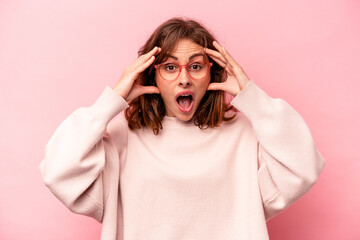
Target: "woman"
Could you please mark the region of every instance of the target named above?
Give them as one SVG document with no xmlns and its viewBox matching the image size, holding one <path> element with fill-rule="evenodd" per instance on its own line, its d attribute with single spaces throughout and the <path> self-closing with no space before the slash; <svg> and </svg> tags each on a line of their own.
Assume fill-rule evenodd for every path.
<svg viewBox="0 0 360 240">
<path fill-rule="evenodd" d="M 302 117 L 285 100 L 270 97 L 248 77 L 240 66 L 203 26 L 195 21 L 173 18 L 159 26 L 140 50 L 138 59 L 125 70 L 113 89 L 107 86 L 92 106 L 78 109 L 62 122 L 47 144 L 45 156 L 41 164 L 41 172 L 45 183 L 50 189 L 71 211 L 93 217 L 102 224 L 102 239 L 154 239 L 158 240 L 181 239 L 269 239 L 265 222 L 287 208 L 308 191 L 316 181 L 325 164 L 324 159 L 318 151 L 308 128 Z M 234 97 L 228 105 L 224 100 L 225 91 Z"/>
</svg>

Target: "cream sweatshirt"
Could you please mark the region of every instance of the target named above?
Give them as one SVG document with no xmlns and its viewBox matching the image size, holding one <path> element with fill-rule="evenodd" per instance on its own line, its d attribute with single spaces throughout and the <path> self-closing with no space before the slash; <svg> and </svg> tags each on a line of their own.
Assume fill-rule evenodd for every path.
<svg viewBox="0 0 360 240">
<path fill-rule="evenodd" d="M 183 122 L 174 117 L 164 117 L 163 128 L 158 135 L 154 135 L 151 129 L 130 130 L 122 111 L 128 107 L 126 101 L 107 85 L 93 105 L 77 109 L 60 124 L 47 144 L 44 158 L 40 165 L 40 169 L 44 182 L 55 196 L 74 212 L 92 217 L 102 223 L 101 240 L 262 240 L 269 239 L 265 222 L 290 206 L 313 186 L 326 163 L 316 147 L 313 138 L 303 118 L 283 99 L 269 97 L 252 79 L 230 103 L 239 111 L 235 119 L 229 122 L 223 122 L 220 127 L 201 130 L 191 122 Z"/>
</svg>

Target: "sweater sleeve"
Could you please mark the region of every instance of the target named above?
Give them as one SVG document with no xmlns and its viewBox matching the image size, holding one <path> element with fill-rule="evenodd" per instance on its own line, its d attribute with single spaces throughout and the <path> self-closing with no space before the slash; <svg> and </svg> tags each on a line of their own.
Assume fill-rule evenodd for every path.
<svg viewBox="0 0 360 240">
<path fill-rule="evenodd" d="M 99 98 L 98 98 L 92 106 L 79 108 L 69 115 L 58 127 L 48 142 L 45 149 L 45 155 L 39 167 L 44 183 L 58 199 L 66 205 L 73 212 L 86 215 L 92 217 L 101 223 L 103 216 L 104 200 L 108 193 L 108 184 L 104 183 L 106 178 L 104 169 L 110 168 L 106 164 L 108 155 L 115 155 L 114 147 L 117 147 L 113 144 L 109 144 L 106 128 L 111 119 L 128 106 L 127 102 L 111 88 L 106 86 Z"/>
<path fill-rule="evenodd" d="M 287 102 L 280 98 L 273 98 L 269 96 L 251 80 L 238 94 L 231 102 L 234 107 L 243 113 L 249 120 L 253 128 L 254 133 L 258 141 L 258 179 L 266 220 L 268 220 L 287 208 L 307 192 L 308 192 L 316 181 L 325 164 L 324 159 L 317 149 L 309 129 L 304 120 Z"/>
</svg>

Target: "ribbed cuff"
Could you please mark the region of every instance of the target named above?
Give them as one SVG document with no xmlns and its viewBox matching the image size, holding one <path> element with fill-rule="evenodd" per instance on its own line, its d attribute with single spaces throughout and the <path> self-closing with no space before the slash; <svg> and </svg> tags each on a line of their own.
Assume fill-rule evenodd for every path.
<svg viewBox="0 0 360 240">
<path fill-rule="evenodd" d="M 238 110 L 244 113 L 248 118 L 252 119 L 266 116 L 271 115 L 275 106 L 275 102 L 280 99 L 271 97 L 265 92 L 260 88 L 257 85 L 252 79 L 233 99 L 230 103 L 232 105 Z"/>
<path fill-rule="evenodd" d="M 98 113 L 100 114 L 109 121 L 119 113 L 128 107 L 129 107 L 128 103 L 127 103 L 123 97 L 122 97 L 116 92 L 111 88 L 107 85 L 99 97 L 91 107 L 93 111 Z"/>
</svg>

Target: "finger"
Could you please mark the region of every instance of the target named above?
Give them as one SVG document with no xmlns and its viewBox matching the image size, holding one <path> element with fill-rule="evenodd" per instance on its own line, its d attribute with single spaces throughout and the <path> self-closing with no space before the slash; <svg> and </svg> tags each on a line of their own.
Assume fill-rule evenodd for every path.
<svg viewBox="0 0 360 240">
<path fill-rule="evenodd" d="M 139 64 L 135 70 L 135 72 L 139 73 L 144 71 L 147 68 L 154 62 L 155 58 L 155 56 L 151 56 L 147 61 L 142 63 L 143 64 Z"/>
<path fill-rule="evenodd" d="M 213 44 L 219 51 L 225 59 L 228 62 L 232 64 L 236 63 L 234 59 L 231 56 L 226 50 L 224 46 L 222 46 L 218 43 L 216 42 L 218 41 L 214 41 Z"/>
<path fill-rule="evenodd" d="M 156 51 L 151 55 L 157 55 L 161 52 L 161 48 L 160 47 L 156 47 Z"/>
<path fill-rule="evenodd" d="M 218 47 L 222 47 L 221 46 L 215 39 L 213 42 L 213 46 L 218 49 L 220 48 Z"/>
<path fill-rule="evenodd" d="M 214 56 L 209 54 L 210 57 L 214 60 L 230 74 L 228 75 L 233 75 L 233 66 L 230 64 L 228 62 L 219 52 L 206 48 L 205 50 L 207 54 L 209 50 L 213 51 L 213 53 L 218 53 L 215 55 Z"/>
<path fill-rule="evenodd" d="M 222 60 L 215 56 L 210 56 L 210 58 L 211 58 L 218 63 L 221 67 L 225 68 L 227 64 L 225 63 L 227 62 L 222 61 Z"/>
<path fill-rule="evenodd" d="M 239 64 L 236 61 L 225 48 L 224 46 L 217 45 L 220 46 L 220 51 L 225 58 L 226 60 L 229 64 L 231 68 L 234 72 L 234 69 L 238 69 L 239 67 L 241 68 Z"/>
<path fill-rule="evenodd" d="M 231 67 L 232 71 L 234 75 L 239 75 L 244 74 L 246 77 L 246 75 L 243 69 L 242 68 L 236 61 L 223 46 L 223 50 L 226 58 L 229 63 L 229 64 Z"/>
<path fill-rule="evenodd" d="M 154 54 L 156 55 L 160 53 L 161 52 L 161 48 L 159 46 L 158 49 L 156 53 Z"/>
<path fill-rule="evenodd" d="M 152 50 L 145 54 L 144 55 L 144 56 L 149 58 L 150 57 L 157 54 L 161 51 L 161 48 L 156 46 L 152 49 Z"/>
<path fill-rule="evenodd" d="M 233 67 L 229 64 L 227 63 L 229 62 L 224 62 L 220 59 L 214 56 L 210 56 L 213 60 L 217 62 L 220 66 L 224 68 L 229 75 L 233 75 L 234 71 L 233 72 Z"/>
<path fill-rule="evenodd" d="M 225 57 L 227 65 L 227 71 L 229 74 L 230 75 L 234 75 L 236 71 L 237 73 L 239 69 L 239 65 L 232 57 L 223 46 L 218 45 L 219 48 L 222 55 Z"/>
<path fill-rule="evenodd" d="M 233 70 L 230 64 L 226 63 L 222 66 L 230 76 L 233 75 Z"/>
<path fill-rule="evenodd" d="M 213 60 L 217 62 L 220 66 L 226 70 L 226 71 L 230 76 L 233 75 L 233 69 L 231 65 L 227 63 L 226 63 L 219 59 L 215 57 L 212 57 L 210 56 Z"/>
<path fill-rule="evenodd" d="M 136 75 L 137 74 L 142 72 L 147 68 L 154 62 L 155 58 L 155 57 L 153 54 L 147 61 L 143 60 L 142 62 L 138 62 L 133 65 L 133 71 Z M 158 48 L 158 52 L 162 51 L 160 50 L 162 49 Z"/>
<path fill-rule="evenodd" d="M 220 54 L 222 53 L 219 53 L 219 52 L 208 48 L 204 48 L 205 51 L 208 55 L 216 57 L 220 59 L 224 62 L 226 62 L 225 58 Z"/>
<path fill-rule="evenodd" d="M 155 58 L 155 54 L 156 56 L 161 50 L 161 48 L 159 47 L 154 47 L 151 51 L 146 54 L 145 54 L 140 57 L 143 57 L 140 62 L 136 64 L 135 68 L 139 67 L 137 66 L 143 66 L 141 65 L 145 63 L 147 65 L 149 62 L 150 60 L 150 64 L 148 66 L 152 63 Z M 145 66 L 144 71 L 146 68 Z"/>
<path fill-rule="evenodd" d="M 213 41 L 213 44 L 218 50 L 222 55 L 223 56 L 225 57 L 226 53 L 225 47 L 221 45 L 216 41 Z"/>
<path fill-rule="evenodd" d="M 216 42 L 218 41 L 213 41 L 213 44 L 218 50 L 221 54 L 227 64 L 231 66 L 229 67 L 232 68 L 234 64 L 236 64 L 235 60 L 231 57 L 229 53 L 228 54 L 224 47 L 220 45 L 220 44 Z"/>
<path fill-rule="evenodd" d="M 222 47 L 223 52 L 225 57 L 227 61 L 233 65 L 237 65 L 237 62 L 235 60 L 229 53 L 225 48 L 226 47 Z"/>
<path fill-rule="evenodd" d="M 153 49 L 147 53 L 140 56 L 137 60 L 137 62 L 143 62 L 148 60 L 153 56 L 158 54 L 161 50 L 161 48 L 156 46 Z"/>
</svg>

